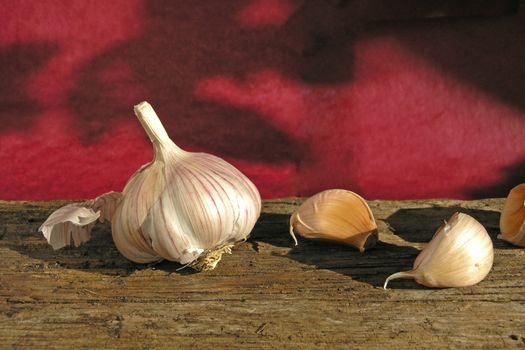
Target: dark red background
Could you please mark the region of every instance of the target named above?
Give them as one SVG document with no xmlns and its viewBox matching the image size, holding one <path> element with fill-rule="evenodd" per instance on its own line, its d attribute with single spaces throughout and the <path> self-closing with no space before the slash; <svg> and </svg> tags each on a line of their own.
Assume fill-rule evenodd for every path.
<svg viewBox="0 0 525 350">
<path fill-rule="evenodd" d="M 509 188 L 525 179 L 525 22 L 519 14 L 479 16 L 462 7 L 458 17 L 450 17 L 457 9 L 434 12 L 410 7 L 404 9 L 389 1 L 304 1 L 298 0 L 180 1 L 14 1 L 4 0 L 0 14 L 0 199 L 68 199 L 91 198 L 110 190 L 120 191 L 132 172 L 152 158 L 152 148 L 131 111 L 134 104 L 146 99 L 155 107 L 173 140 L 186 150 L 205 151 L 225 158 L 250 176 L 265 198 L 298 195 L 309 195 L 323 189 L 340 187 L 354 190 L 368 198 L 480 197 L 505 195 Z M 430 20 L 427 15 L 448 17 Z"/>
</svg>

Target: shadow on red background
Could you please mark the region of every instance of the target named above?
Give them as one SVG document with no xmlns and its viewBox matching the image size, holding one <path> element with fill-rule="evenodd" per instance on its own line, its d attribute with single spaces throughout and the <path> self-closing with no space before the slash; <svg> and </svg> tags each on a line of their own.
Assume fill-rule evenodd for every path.
<svg viewBox="0 0 525 350">
<path fill-rule="evenodd" d="M 37 116 L 40 111 L 38 104 L 30 95 L 26 90 L 26 86 L 28 78 L 42 67 L 56 52 L 56 46 L 50 43 L 34 43 L 30 44 L 15 44 L 0 50 L 0 133 L 27 128 L 33 123 L 33 119 Z"/>
<path fill-rule="evenodd" d="M 223 156 L 269 163 L 298 162 L 305 154 L 306 146 L 285 130 L 278 128 L 261 112 L 254 108 L 243 108 L 226 101 L 210 101 L 196 96 L 195 86 L 209 77 L 220 76 L 244 81 L 251 72 L 274 70 L 302 83 L 335 83 L 351 79 L 352 63 L 339 55 L 347 43 L 352 40 L 352 32 L 333 19 L 338 19 L 337 8 L 322 2 L 308 2 L 281 26 L 272 25 L 272 15 L 265 19 L 256 16 L 252 18 L 255 28 L 237 18 L 248 2 L 238 1 L 197 3 L 185 1 L 148 1 L 145 10 L 147 28 L 139 37 L 115 47 L 92 60 L 81 72 L 68 102 L 76 118 L 76 131 L 85 143 L 94 143 L 118 121 L 129 118 L 130 106 L 141 100 L 151 101 L 165 121 L 165 126 L 175 142 Z M 280 17 L 278 8 L 273 16 Z M 273 104 L 270 96 L 266 103 Z"/>
<path fill-rule="evenodd" d="M 488 94 L 493 98 L 502 101 L 510 107 L 525 112 L 525 46 L 520 44 L 525 41 L 525 21 L 517 16 L 495 18 L 467 18 L 459 20 L 444 19 L 409 22 L 389 23 L 387 28 L 376 28 L 375 31 L 395 31 L 396 35 L 405 46 L 444 71 Z M 505 197 L 511 188 L 520 183 L 525 182 L 525 158 L 501 169 L 494 169 L 502 175 L 498 182 L 482 187 L 470 183 L 466 183 L 462 194 L 467 198 Z M 486 121 L 496 125 L 499 121 L 497 115 L 493 120 Z M 445 31 L 437 23 L 446 24 L 450 29 Z M 498 153 L 499 144 L 494 142 L 494 153 Z M 454 174 L 456 166 L 446 164 L 452 168 L 450 174 Z M 500 142 L 505 142 L 504 135 L 500 135 Z M 477 147 L 466 143 L 464 147 Z M 472 25 L 473 20 L 482 25 Z M 490 137 L 487 142 L 491 142 L 496 138 Z M 418 30 L 413 26 L 417 24 Z M 472 119 L 476 118 L 473 114 Z"/>
<path fill-rule="evenodd" d="M 448 26 L 450 30 L 444 31 L 432 21 L 417 23 L 420 31 L 414 30 L 413 25 L 399 24 L 395 27 L 390 26 L 390 30 L 395 30 L 397 36 L 408 48 L 424 58 L 472 85 L 522 110 L 525 108 L 525 46 L 521 45 L 525 36 L 525 21 L 515 17 L 505 17 L 498 19 L 475 19 L 482 25 L 472 26 L 472 19 L 454 20 L 439 20 Z"/>
<path fill-rule="evenodd" d="M 295 123 L 285 120 L 286 112 L 270 113 L 268 108 L 285 108 L 279 93 L 287 89 L 276 89 L 272 86 L 261 92 L 260 85 L 281 83 L 276 74 L 299 90 L 298 95 L 315 102 L 324 98 L 323 93 L 335 92 L 355 79 L 355 44 L 363 38 L 391 32 L 403 46 L 449 74 L 522 111 L 525 105 L 525 48 L 519 44 L 525 37 L 523 22 L 515 17 L 487 20 L 485 25 L 471 25 L 472 19 L 440 19 L 392 22 L 383 3 L 375 1 L 288 1 L 272 0 L 213 2 L 180 1 L 145 1 L 143 14 L 144 28 L 139 35 L 110 48 L 89 61 L 76 74 L 72 89 L 68 91 L 67 101 L 76 134 L 86 146 L 94 145 L 116 125 L 130 118 L 130 106 L 142 100 L 148 100 L 154 105 L 174 141 L 182 146 L 244 161 L 300 166 L 322 156 L 330 158 L 332 154 L 316 155 L 316 144 L 296 131 L 310 116 L 299 112 L 289 118 L 298 118 Z M 29 127 L 40 108 L 24 90 L 25 79 L 55 53 L 56 49 L 52 44 L 25 44 L 9 46 L 0 51 L 2 106 L 0 117 L 0 132 Z M 501 196 L 518 182 L 525 180 L 525 161 L 519 161 L 503 170 L 502 180 L 485 188 L 471 188 L 466 183 L 462 195 L 473 197 Z M 353 173 L 336 174 L 350 167 L 324 169 L 324 180 L 310 183 L 307 177 L 302 189 L 292 188 L 289 195 L 308 194 L 322 188 L 344 185 L 360 192 Z M 324 130 L 337 129 L 338 119 L 327 118 Z M 347 160 L 350 164 L 353 158 L 352 139 L 340 141 L 349 147 Z M 214 96 L 205 87 L 211 80 L 214 91 L 224 90 Z M 301 100 L 297 100 L 297 111 L 308 110 Z M 305 97 L 311 87 L 319 96 Z M 348 114 L 346 120 L 368 117 Z M 316 142 L 323 142 L 323 130 L 318 129 L 319 138 Z M 242 102 L 251 98 L 256 94 L 257 103 Z M 448 28 L 445 32 L 440 24 L 445 23 Z M 346 180 L 332 180 L 335 175 Z M 16 109 L 17 119 L 11 116 Z"/>
</svg>

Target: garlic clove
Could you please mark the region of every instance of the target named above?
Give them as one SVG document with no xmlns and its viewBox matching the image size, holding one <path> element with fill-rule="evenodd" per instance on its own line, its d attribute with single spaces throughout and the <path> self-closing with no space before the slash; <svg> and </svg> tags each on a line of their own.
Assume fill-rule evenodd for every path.
<svg viewBox="0 0 525 350">
<path fill-rule="evenodd" d="M 162 260 L 162 258 L 153 248 L 151 244 L 151 238 L 144 234 L 143 226 L 145 223 L 150 211 L 157 199 L 165 188 L 165 179 L 162 172 L 163 164 L 152 162 L 139 169 L 128 181 L 123 191 L 123 197 L 121 203 L 116 209 L 111 220 L 113 241 L 120 253 L 130 260 L 139 263 L 149 263 Z M 149 232 L 146 227 L 146 232 Z"/>
<path fill-rule="evenodd" d="M 121 194 L 117 192 L 109 192 L 92 200 L 81 203 L 72 203 L 60 208 L 53 212 L 39 228 L 50 245 L 56 250 L 68 245 L 72 243 L 77 246 L 90 240 L 91 236 L 90 233 L 97 219 L 101 221 L 110 220 L 113 213 L 121 198 Z"/>
<path fill-rule="evenodd" d="M 521 247 L 525 247 L 525 184 L 520 184 L 512 189 L 509 193 L 505 201 L 500 218 L 500 228 L 501 234 L 496 237 Z"/>
<path fill-rule="evenodd" d="M 418 283 L 428 287 L 436 287 L 441 288 L 470 286 L 478 283 L 484 279 L 492 268 L 494 254 L 492 240 L 483 226 L 471 216 L 461 213 L 456 213 L 437 230 L 432 239 L 419 254 L 414 263 L 412 270 L 393 274 L 387 278 L 384 284 L 385 290 L 390 280 L 401 278 L 413 278 Z"/>
<path fill-rule="evenodd" d="M 290 224 L 289 231 L 297 246 L 296 233 L 306 238 L 313 239 L 319 239 L 335 241 L 354 246 L 362 252 L 366 249 L 373 247 L 376 243 L 378 238 L 377 227 L 372 212 L 364 199 L 355 193 L 350 191 L 339 189 L 332 189 L 323 191 L 307 199 L 292 215 L 290 219 Z"/>
</svg>

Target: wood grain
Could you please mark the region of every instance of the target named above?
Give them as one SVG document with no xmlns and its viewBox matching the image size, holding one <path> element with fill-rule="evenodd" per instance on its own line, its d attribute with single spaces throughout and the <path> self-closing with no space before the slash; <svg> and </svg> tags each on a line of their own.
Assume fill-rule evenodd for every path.
<svg viewBox="0 0 525 350">
<path fill-rule="evenodd" d="M 73 349 L 96 348 L 112 349 L 191 348 L 199 349 L 246 348 L 333 348 L 337 349 L 476 348 L 488 349 L 525 347 L 525 251 L 497 240 L 499 214 L 503 201 L 499 199 L 472 201 L 431 200 L 421 201 L 371 201 L 370 205 L 379 224 L 380 242 L 375 248 L 362 254 L 352 248 L 341 245 L 301 240 L 296 248 L 288 234 L 288 217 L 300 199 L 265 201 L 263 214 L 249 240 L 235 248 L 232 255 L 226 255 L 213 272 L 196 273 L 186 269 L 177 271 L 180 265 L 170 262 L 149 266 L 131 263 L 121 256 L 113 245 L 108 224 L 96 225 L 92 241 L 80 247 L 53 251 L 37 231 L 38 227 L 52 211 L 67 202 L 0 202 L 0 349 Z M 409 269 L 423 244 L 428 241 L 439 225 L 455 211 L 467 212 L 485 225 L 495 243 L 495 264 L 489 276 L 477 286 L 458 289 L 428 289 L 408 280 L 394 280 L 387 291 L 382 289 L 383 280 L 392 272 Z"/>
</svg>

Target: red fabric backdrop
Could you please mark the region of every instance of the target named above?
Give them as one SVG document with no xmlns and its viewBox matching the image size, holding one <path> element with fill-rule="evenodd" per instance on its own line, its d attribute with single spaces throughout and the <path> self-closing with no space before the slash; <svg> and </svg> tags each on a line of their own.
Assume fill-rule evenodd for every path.
<svg viewBox="0 0 525 350">
<path fill-rule="evenodd" d="M 326 188 L 348 188 L 370 198 L 475 197 L 505 195 L 509 188 L 525 179 L 525 21 L 518 16 L 457 18 L 402 21 L 372 21 L 377 1 L 357 6 L 351 1 L 251 0 L 239 1 L 83 1 L 4 1 L 0 15 L 0 199 L 68 199 L 91 198 L 110 190 L 121 190 L 129 176 L 152 157 L 152 148 L 131 111 L 134 104 L 146 99 L 155 107 L 173 140 L 186 150 L 213 152 L 234 164 L 252 179 L 264 197 L 309 195 Z"/>
</svg>

